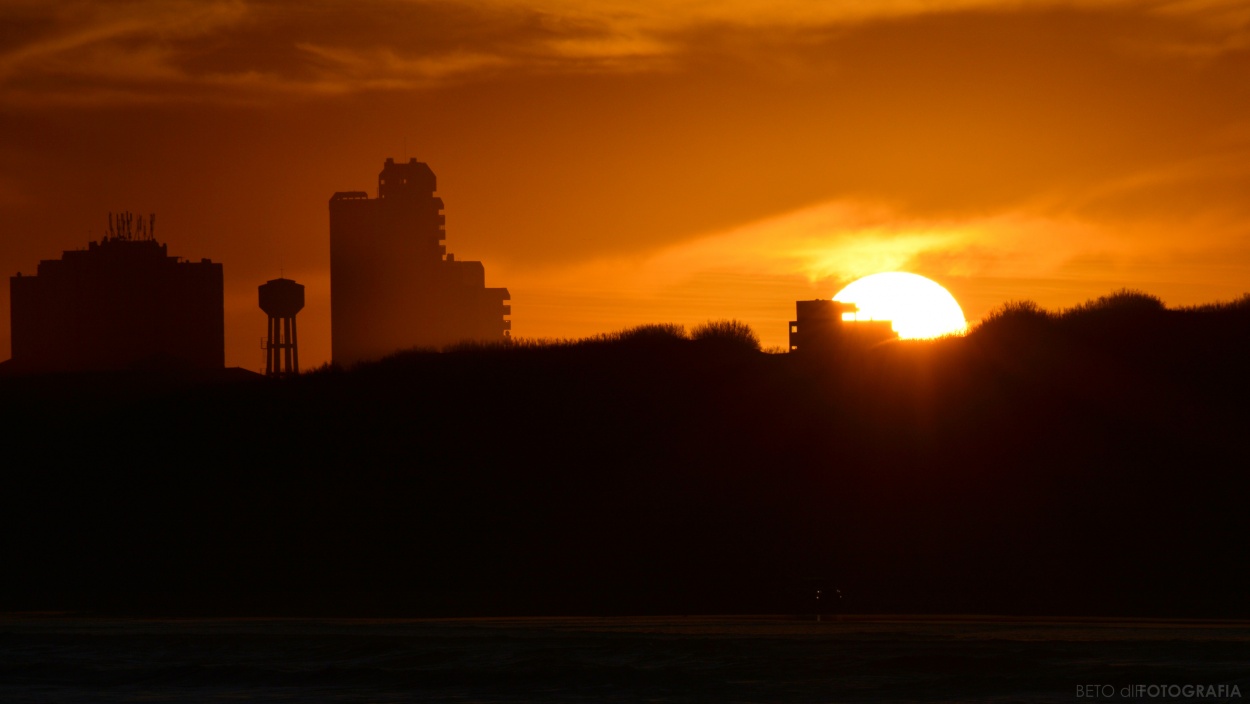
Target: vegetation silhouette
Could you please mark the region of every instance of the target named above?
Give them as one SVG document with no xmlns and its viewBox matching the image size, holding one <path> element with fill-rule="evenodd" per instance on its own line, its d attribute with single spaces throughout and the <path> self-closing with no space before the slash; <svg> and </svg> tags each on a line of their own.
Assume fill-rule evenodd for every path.
<svg viewBox="0 0 1250 704">
<path fill-rule="evenodd" d="M 1246 617 L 1247 550 L 1250 546 L 1244 431 L 1250 421 L 1250 299 L 1172 310 L 1143 293 L 1121 291 L 1066 311 L 1048 311 L 1028 302 L 1007 303 L 964 337 L 835 349 L 826 357 L 761 353 L 748 327 L 729 320 L 700 326 L 649 325 L 591 338 L 462 345 L 443 352 L 413 350 L 350 368 L 332 367 L 281 380 L 111 374 L 0 378 L 9 457 L 0 487 L 0 557 L 10 578 L 0 583 L 0 608 L 158 614 L 473 615 L 811 612 L 813 583 L 840 592 L 844 611 Z"/>
<path fill-rule="evenodd" d="M 709 344 L 740 347 L 754 351 L 761 351 L 761 343 L 758 336 L 752 328 L 744 322 L 734 319 L 707 321 L 695 327 L 691 332 L 691 338 Z"/>
</svg>

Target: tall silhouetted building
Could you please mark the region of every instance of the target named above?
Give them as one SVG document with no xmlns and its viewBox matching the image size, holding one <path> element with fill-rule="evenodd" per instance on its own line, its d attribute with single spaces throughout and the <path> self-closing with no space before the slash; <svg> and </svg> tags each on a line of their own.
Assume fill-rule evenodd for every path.
<svg viewBox="0 0 1250 704">
<path fill-rule="evenodd" d="M 511 326 L 508 289 L 485 287 L 484 265 L 476 261 L 457 261 L 445 250 L 443 203 L 436 195 L 436 177 L 428 165 L 412 159 L 404 164 L 387 159 L 378 181 L 378 197 L 371 200 L 365 192 L 338 192 L 330 199 L 332 358 L 337 363 L 348 365 L 412 347 L 441 347 L 464 340 L 493 341 L 506 339 Z"/>
<path fill-rule="evenodd" d="M 86 250 L 65 251 L 59 260 L 41 260 L 35 276 L 16 275 L 10 278 L 12 363 L 16 369 L 47 371 L 75 371 L 160 366 L 219 369 L 224 367 L 223 265 L 209 261 L 189 262 L 168 255 L 166 246 L 154 238 L 154 215 L 147 221 L 124 212 L 110 219 L 109 232 L 100 242 L 91 242 Z"/>
<path fill-rule="evenodd" d="M 796 320 L 789 322 L 789 340 L 791 352 L 811 352 L 832 349 L 840 345 L 850 344 L 865 345 L 898 338 L 890 321 L 846 321 L 843 314 L 856 313 L 858 309 L 854 303 L 846 303 L 825 299 L 796 302 Z"/>
</svg>

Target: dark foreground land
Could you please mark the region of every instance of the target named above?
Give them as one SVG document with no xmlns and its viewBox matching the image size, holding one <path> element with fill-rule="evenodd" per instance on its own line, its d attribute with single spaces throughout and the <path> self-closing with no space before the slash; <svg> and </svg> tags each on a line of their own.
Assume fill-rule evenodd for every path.
<svg viewBox="0 0 1250 704">
<path fill-rule="evenodd" d="M 155 701 L 346 702 L 466 701 L 479 702 L 907 702 L 1240 701 L 1250 693 L 1250 623 L 1205 622 L 1039 620 L 877 617 L 818 622 L 764 617 L 507 619 L 426 621 L 294 620 L 153 620 L 58 618 L 0 618 L 0 699 L 11 704 L 151 702 Z"/>
<path fill-rule="evenodd" d="M 1247 438 L 1250 427 L 1250 303 L 1175 312 L 1125 295 L 1060 317 L 1017 306 L 963 338 L 803 355 L 766 355 L 731 337 L 686 340 L 652 330 L 577 344 L 407 354 L 351 371 L 324 371 L 287 381 L 204 381 L 130 374 L 0 378 L 6 457 L 0 477 L 0 610 L 54 609 L 116 614 L 425 616 L 859 612 L 982 613 L 1207 617 L 1250 617 Z"/>
</svg>

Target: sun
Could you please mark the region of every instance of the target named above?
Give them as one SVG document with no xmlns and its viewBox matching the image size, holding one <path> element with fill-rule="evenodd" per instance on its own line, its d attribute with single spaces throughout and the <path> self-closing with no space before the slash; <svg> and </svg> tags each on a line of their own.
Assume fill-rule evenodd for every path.
<svg viewBox="0 0 1250 704">
<path fill-rule="evenodd" d="M 903 272 L 886 272 L 870 275 L 856 280 L 837 293 L 833 300 L 857 305 L 859 312 L 854 314 L 844 314 L 844 320 L 890 320 L 900 339 L 924 339 L 967 332 L 967 323 L 962 310 L 955 298 L 941 285 L 920 275 Z"/>
</svg>

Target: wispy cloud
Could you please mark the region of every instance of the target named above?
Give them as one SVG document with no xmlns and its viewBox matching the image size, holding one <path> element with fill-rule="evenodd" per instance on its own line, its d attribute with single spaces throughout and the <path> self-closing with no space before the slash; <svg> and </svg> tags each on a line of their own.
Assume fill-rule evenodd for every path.
<svg viewBox="0 0 1250 704">
<path fill-rule="evenodd" d="M 44 18 L 52 29 L 44 35 L 6 48 L 0 55 L 0 77 L 11 80 L 16 74 L 64 71 L 78 71 L 93 75 L 107 75 L 116 66 L 121 66 L 118 77 L 168 77 L 172 72 L 164 65 L 171 53 L 159 49 L 168 43 L 214 33 L 238 24 L 246 15 L 246 6 L 238 0 L 191 2 L 183 0 L 162 0 L 158 2 L 99 4 L 82 2 L 59 5 Z M 92 60 L 107 59 L 103 65 Z"/>
<path fill-rule="evenodd" d="M 331 92 L 351 92 L 361 90 L 409 89 L 424 87 L 454 76 L 488 70 L 505 64 L 506 60 L 501 56 L 471 51 L 456 51 L 430 56 L 405 56 L 388 47 L 361 50 L 301 43 L 296 48 L 314 58 L 319 66 L 320 81 L 310 81 L 304 85 L 311 89 L 318 85 Z"/>
<path fill-rule="evenodd" d="M 992 273 L 1015 276 L 1053 275 L 1077 254 L 1133 248 L 1131 242 L 1116 243 L 1115 239 L 1092 223 L 1012 212 L 958 220 L 934 220 L 915 217 L 880 204 L 835 200 L 807 207 L 632 257 L 593 260 L 564 270 L 559 275 L 600 280 L 609 286 L 628 284 L 630 288 L 659 291 L 704 274 L 755 276 L 800 276 L 810 281 L 849 280 L 877 272 L 921 267 L 939 275 L 968 276 Z"/>
<path fill-rule="evenodd" d="M 461 77 L 482 75 L 506 66 L 545 70 L 632 70 L 670 50 L 661 38 L 613 22 L 611 17 L 556 12 L 500 3 L 411 2 L 399 0 L 307 4 L 258 0 L 135 0 L 122 3 L 80 2 L 62 6 L 22 3 L 0 7 L 0 18 L 33 28 L 22 36 L 0 37 L 0 93 L 12 104 L 80 104 L 162 100 L 251 100 L 302 95 L 321 96 L 370 91 L 415 90 Z"/>
<path fill-rule="evenodd" d="M 659 1 L 489 0 L 462 3 L 393 1 L 302 3 L 271 0 L 131 0 L 127 2 L 80 2 L 67 3 L 8 2 L 0 11 L 0 21 L 22 29 L 0 34 L 0 92 L 10 104 L 111 102 L 150 99 L 170 100 L 239 98 L 251 100 L 294 95 L 321 96 L 363 91 L 411 90 L 500 70 L 636 71 L 663 68 L 699 47 L 691 42 L 711 30 L 818 32 L 834 27 L 931 15 L 974 12 L 1022 12 L 1061 9 L 1088 11 L 1130 11 L 1177 19 L 1196 29 L 1155 48 L 1207 56 L 1246 47 L 1250 14 L 1243 3 L 1212 0 L 1090 0 L 1078 3 L 1059 0 L 849 0 L 816 3 L 800 0 Z"/>
</svg>

